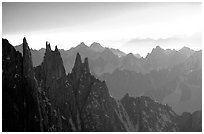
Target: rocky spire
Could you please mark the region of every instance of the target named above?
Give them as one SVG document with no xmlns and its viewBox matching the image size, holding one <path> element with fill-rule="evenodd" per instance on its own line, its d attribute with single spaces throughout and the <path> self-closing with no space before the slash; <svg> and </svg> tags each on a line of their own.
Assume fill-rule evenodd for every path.
<svg viewBox="0 0 204 134">
<path fill-rule="evenodd" d="M 26 54 L 28 46 L 25 36 L 23 39 L 23 55 Z"/>
<path fill-rule="evenodd" d="M 82 63 L 81 57 L 79 53 L 77 53 L 74 66 L 72 70 L 72 74 L 73 74 L 73 72 L 77 79 L 80 77 L 81 73 L 90 73 L 89 65 L 87 56 L 84 60 L 84 63 Z"/>
<path fill-rule="evenodd" d="M 27 42 L 25 36 L 23 39 L 23 72 L 25 76 L 28 75 L 33 75 L 33 69 L 32 56 L 30 50 L 30 49 Z"/>
<path fill-rule="evenodd" d="M 43 131 L 42 125 L 41 121 L 43 120 L 41 117 L 41 111 L 39 106 L 38 91 L 37 84 L 34 77 L 34 73 L 32 65 L 32 59 L 30 50 L 27 42 L 25 36 L 23 39 L 23 56 L 17 51 L 15 49 L 7 40 L 2 40 L 2 67 L 4 73 L 2 75 L 2 92 L 3 100 L 2 104 L 3 110 L 3 130 L 6 131 Z"/>
<path fill-rule="evenodd" d="M 27 43 L 27 41 L 25 37 L 23 39 L 23 43 Z"/>
<path fill-rule="evenodd" d="M 87 56 L 84 60 L 83 66 L 83 70 L 87 73 L 90 73 L 89 65 Z"/>
<path fill-rule="evenodd" d="M 73 73 L 77 80 L 79 78 L 81 73 L 82 67 L 82 62 L 81 57 L 79 53 L 77 53 L 74 66 L 72 70 L 72 75 Z"/>
<path fill-rule="evenodd" d="M 33 126 L 37 128 L 33 128 L 36 129 L 40 129 L 38 130 L 43 131 L 42 124 L 42 116 L 40 112 L 39 102 L 39 99 L 37 95 L 37 84 L 35 80 L 33 65 L 32 61 L 32 57 L 31 52 L 25 37 L 23 39 L 23 87 L 28 91 L 24 94 L 27 94 L 24 96 L 25 101 L 29 104 L 29 103 L 33 105 L 27 105 L 27 109 L 29 109 L 29 113 L 27 113 L 31 116 L 27 123 L 28 127 L 28 131 L 30 128 L 31 130 Z"/>
<path fill-rule="evenodd" d="M 55 49 L 55 51 L 58 52 L 58 49 L 56 44 Z"/>
<path fill-rule="evenodd" d="M 63 61 L 61 57 L 60 53 L 57 47 L 58 46 L 55 46 L 55 50 L 53 51 L 51 50 L 50 43 L 46 42 L 46 50 L 44 58 L 42 65 L 45 70 L 44 71 L 45 75 L 46 74 L 45 78 L 46 76 L 46 81 L 48 82 L 45 82 L 49 85 L 51 81 L 51 79 L 49 78 L 53 78 L 57 79 L 61 77 L 66 76 L 66 73 L 64 68 Z"/>
<path fill-rule="evenodd" d="M 79 53 L 77 53 L 75 61 L 74 68 L 81 68 L 82 62 L 81 57 Z"/>
<path fill-rule="evenodd" d="M 51 52 L 51 51 L 50 42 L 49 44 L 46 40 L 46 52 Z"/>
</svg>

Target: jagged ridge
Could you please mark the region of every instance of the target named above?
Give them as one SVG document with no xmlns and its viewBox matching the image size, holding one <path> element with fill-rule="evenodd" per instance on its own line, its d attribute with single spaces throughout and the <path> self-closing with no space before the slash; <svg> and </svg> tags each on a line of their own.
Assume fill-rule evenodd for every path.
<svg viewBox="0 0 204 134">
<path fill-rule="evenodd" d="M 17 52 L 14 49 L 6 40 L 3 40 L 3 95 L 6 95 L 3 99 L 3 125 L 4 131 L 85 131 L 179 131 L 177 120 L 176 121 L 177 116 L 170 107 L 158 103 L 147 97 L 132 98 L 127 95 L 121 100 L 116 100 L 110 96 L 108 89 L 104 81 L 101 81 L 97 79 L 91 74 L 89 69 L 88 58 L 85 59 L 83 64 L 79 53 L 77 53 L 75 63 L 71 73 L 66 76 L 61 56 L 56 46 L 55 51 L 51 51 L 50 44 L 46 43 L 46 52 L 42 64 L 34 69 L 32 65 L 32 57 L 25 37 L 23 40 L 23 57 Z M 18 104 L 14 101 L 9 99 L 13 93 L 18 93 L 18 90 L 11 91 L 16 87 L 12 87 L 10 83 L 6 83 L 10 79 L 20 87 L 25 86 L 18 96 L 14 95 Z M 15 68 L 16 64 L 19 69 L 19 74 L 22 78 L 18 83 L 14 80 L 16 71 Z M 11 114 L 14 120 L 13 128 L 9 126 L 8 122 L 10 121 L 9 114 Z M 9 102 L 8 104 L 14 113 L 11 112 L 5 113 L 8 108 L 5 102 Z M 24 122 L 22 126 L 18 126 L 19 121 Z M 17 98 L 23 98 L 20 102 Z M 28 116 L 24 116 L 20 113 L 24 113 Z M 11 92 L 4 92 L 8 90 Z M 151 122 L 147 122 L 148 119 Z M 18 113 L 16 116 L 15 112 Z"/>
</svg>

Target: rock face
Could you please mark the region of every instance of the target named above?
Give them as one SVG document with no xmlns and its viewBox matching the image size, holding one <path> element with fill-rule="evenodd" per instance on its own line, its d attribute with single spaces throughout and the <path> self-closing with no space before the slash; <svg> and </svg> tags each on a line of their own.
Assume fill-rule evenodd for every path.
<svg viewBox="0 0 204 134">
<path fill-rule="evenodd" d="M 23 44 L 23 49 L 24 47 L 23 54 L 26 55 L 22 57 L 22 55 L 14 49 L 14 47 L 9 44 L 8 40 L 2 38 L 2 60 L 3 64 L 2 83 L 2 94 L 3 98 L 2 109 L 3 109 L 2 113 L 3 131 L 42 131 L 42 126 L 41 119 L 42 119 L 39 107 L 39 102 L 36 82 L 34 78 L 34 74 L 32 64 L 30 51 L 27 43 L 24 37 Z"/>
<path fill-rule="evenodd" d="M 63 64 L 62 57 L 61 59 L 60 53 L 57 47 L 58 46 L 56 46 L 54 51 L 51 50 L 50 44 L 46 44 L 46 50 L 43 62 L 41 66 L 43 67 L 45 73 L 46 73 L 45 75 L 47 80 L 50 76 L 51 77 L 55 79 L 59 79 L 60 77 L 64 77 L 66 75 L 65 70 Z M 51 84 L 48 82 L 50 81 L 46 82 L 46 84 Z"/>
<path fill-rule="evenodd" d="M 100 81 L 90 74 L 89 66 L 87 57 L 85 58 L 84 63 L 82 63 L 81 56 L 77 54 L 74 66 L 71 73 L 66 76 L 64 73 L 58 73 L 61 72 L 65 72 L 58 69 L 49 69 L 49 65 L 58 64 L 58 67 L 64 63 L 60 62 L 62 64 L 55 63 L 55 60 L 52 60 L 47 63 L 46 64 L 47 60 L 51 53 L 55 56 L 50 59 L 59 59 L 60 55 L 53 54 L 56 52 L 49 49 L 49 45 L 47 45 L 46 52 L 43 63 L 35 69 L 37 76 L 37 80 L 42 84 L 39 84 L 42 89 L 44 89 L 44 93 L 47 98 L 50 102 L 51 106 L 53 106 L 54 111 L 57 111 L 56 114 L 60 115 L 62 125 L 61 123 L 60 129 L 53 129 L 59 131 L 125 131 L 115 115 L 114 107 L 110 105 L 112 105 L 111 99 L 109 95 L 108 90 L 104 82 Z M 61 70 L 64 70 L 62 66 Z M 104 118 L 104 115 L 108 116 Z M 111 107 L 111 109 L 108 108 Z"/>
<path fill-rule="evenodd" d="M 164 132 L 173 131 L 177 131 L 180 129 L 177 127 L 176 120 L 177 116 L 175 113 L 169 106 L 160 104 L 160 103 L 154 101 L 148 97 L 144 97 L 144 96 L 136 98 L 130 97 L 127 93 L 122 99 L 121 101 L 131 120 L 133 124 L 137 126 L 139 131 L 147 131 L 151 132 L 156 131 L 166 131 Z"/>
<path fill-rule="evenodd" d="M 22 57 L 20 53 L 15 51 L 15 49 L 9 44 L 8 40 L 4 39 L 2 39 L 2 63 L 3 61 L 2 68 L 2 110 L 2 130 L 5 131 L 18 131 L 23 130 L 25 126 L 24 121 L 24 117 L 22 111 L 24 111 L 24 105 L 23 107 L 24 98 L 21 98 L 24 96 L 23 83 L 22 85 L 23 77 L 23 61 Z M 22 96 L 19 99 L 18 96 Z"/>
<path fill-rule="evenodd" d="M 62 115 L 58 106 L 62 106 L 63 105 L 62 100 L 64 101 L 64 97 L 66 96 L 64 85 L 65 78 L 66 76 L 65 71 L 61 57 L 59 52 L 57 46 L 56 46 L 54 51 L 52 51 L 50 46 L 51 45 L 46 42 L 46 48 L 44 57 L 43 61 L 40 66 L 35 67 L 35 75 L 38 85 L 40 94 L 41 102 L 41 110 L 44 116 L 43 121 L 43 123 L 45 131 L 62 131 L 69 128 L 69 126 L 63 129 L 62 119 Z"/>
<path fill-rule="evenodd" d="M 42 64 L 36 67 L 35 70 L 36 77 L 38 81 L 39 85 L 48 95 L 50 97 L 53 99 L 55 99 L 54 95 L 59 95 L 59 94 L 56 88 L 59 88 L 60 82 L 64 82 L 66 80 L 64 80 L 66 76 L 65 70 L 63 64 L 62 57 L 61 59 L 60 53 L 58 50 L 57 46 L 56 46 L 54 51 L 51 50 L 50 44 L 46 43 L 46 50 L 44 58 Z M 60 99 L 60 96 L 59 97 Z"/>
<path fill-rule="evenodd" d="M 2 99 L 2 121 L 3 131 L 96 131 L 110 131 L 108 132 L 117 131 L 181 131 L 179 130 L 186 131 L 184 128 L 186 122 L 185 117 L 176 115 L 170 107 L 154 101 L 148 97 L 140 97 L 136 98 L 125 95 L 121 100 L 117 100 L 111 96 L 105 82 L 94 77 L 90 72 L 88 58 L 84 58 L 84 63 L 79 53 L 77 53 L 74 65 L 72 71 L 66 76 L 61 55 L 57 47 L 52 51 L 49 43 L 46 43 L 45 55 L 42 64 L 34 68 L 33 67 L 31 52 L 28 46 L 26 39 L 24 37 L 23 42 L 23 57 L 19 52 L 15 51 L 14 47 L 5 39 L 2 40 L 2 46 L 3 50 L 2 57 L 3 64 Z M 201 120 L 199 120 L 201 113 L 196 113 L 189 117 L 192 118 L 191 130 L 196 131 L 202 131 L 198 124 L 200 124 Z"/>
</svg>

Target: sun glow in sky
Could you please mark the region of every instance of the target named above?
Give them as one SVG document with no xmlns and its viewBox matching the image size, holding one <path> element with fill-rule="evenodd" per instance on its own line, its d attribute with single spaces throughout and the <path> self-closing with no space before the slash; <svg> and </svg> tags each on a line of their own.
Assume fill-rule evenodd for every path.
<svg viewBox="0 0 204 134">
<path fill-rule="evenodd" d="M 45 46 L 45 42 L 49 41 L 53 47 L 58 44 L 58 48 L 68 49 L 77 45 L 81 42 L 85 42 L 85 44 L 89 46 L 94 42 L 98 42 L 103 46 L 117 48 L 127 53 L 131 52 L 134 53 L 138 53 L 144 56 L 149 52 L 157 45 L 159 45 L 163 48 L 179 49 L 185 46 L 198 50 L 202 48 L 202 25 L 201 27 L 202 19 L 202 3 L 137 3 L 139 2 L 131 3 L 55 3 L 33 3 L 3 3 L 2 6 L 2 37 L 8 39 L 12 45 L 20 45 L 24 36 L 26 37 L 30 47 L 34 49 L 39 49 Z"/>
</svg>

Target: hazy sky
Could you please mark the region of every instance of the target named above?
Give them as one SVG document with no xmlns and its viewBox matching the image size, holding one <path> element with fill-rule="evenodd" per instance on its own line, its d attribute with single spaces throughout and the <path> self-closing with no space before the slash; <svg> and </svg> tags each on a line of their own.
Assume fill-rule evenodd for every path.
<svg viewBox="0 0 204 134">
<path fill-rule="evenodd" d="M 30 3 L 2 3 L 2 33 L 3 38 L 9 39 L 10 43 L 14 45 L 18 45 L 22 43 L 22 40 L 25 35 L 31 48 L 38 49 L 45 46 L 45 42 L 47 41 L 51 42 L 52 47 L 57 44 L 59 48 L 68 49 L 77 45 L 81 42 L 85 42 L 85 44 L 89 46 L 93 42 L 99 42 L 104 46 L 118 48 L 127 53 L 131 52 L 134 53 L 140 53 L 143 57 L 149 52 L 151 52 L 152 47 L 159 45 L 163 48 L 172 48 L 179 49 L 184 46 L 187 46 L 197 50 L 202 48 L 202 25 L 201 27 L 202 19 L 202 3 L 138 3 L 89 3 Z"/>
</svg>

